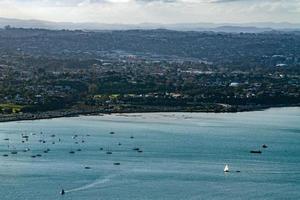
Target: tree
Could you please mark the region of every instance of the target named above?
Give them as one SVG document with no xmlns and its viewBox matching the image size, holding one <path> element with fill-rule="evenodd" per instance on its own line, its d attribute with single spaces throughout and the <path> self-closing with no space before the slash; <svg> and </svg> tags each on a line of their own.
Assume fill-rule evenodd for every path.
<svg viewBox="0 0 300 200">
<path fill-rule="evenodd" d="M 89 94 L 90 94 L 94 95 L 97 94 L 98 90 L 98 86 L 95 84 L 93 83 L 89 85 L 88 90 Z"/>
</svg>

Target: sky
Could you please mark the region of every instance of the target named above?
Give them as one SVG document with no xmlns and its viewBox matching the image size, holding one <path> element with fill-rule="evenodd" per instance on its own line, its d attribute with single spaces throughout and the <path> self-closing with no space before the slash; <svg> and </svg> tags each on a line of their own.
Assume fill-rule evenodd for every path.
<svg viewBox="0 0 300 200">
<path fill-rule="evenodd" d="M 0 0 L 0 17 L 24 19 L 34 19 L 61 22 L 86 22 L 109 23 L 138 24 L 136 23 L 160 23 L 164 24 L 173 23 L 197 23 L 201 22 L 216 23 L 235 23 L 258 22 L 281 22 L 300 23 L 300 0 Z"/>
</svg>

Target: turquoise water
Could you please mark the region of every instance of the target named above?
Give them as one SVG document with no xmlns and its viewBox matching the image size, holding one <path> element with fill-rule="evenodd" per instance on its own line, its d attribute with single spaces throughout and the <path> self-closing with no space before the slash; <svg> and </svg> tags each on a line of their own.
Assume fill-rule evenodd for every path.
<svg viewBox="0 0 300 200">
<path fill-rule="evenodd" d="M 159 199 L 166 200 L 230 199 L 300 199 L 300 108 L 278 108 L 262 111 L 241 113 L 219 114 L 191 113 L 165 113 L 121 115 L 87 116 L 46 120 L 0 123 L 0 200 L 53 200 L 57 199 L 72 200 L 151 200 Z M 231 172 L 224 174 L 223 169 L 225 164 L 229 165 Z M 29 139 L 22 144 L 21 134 L 28 135 Z M 250 154 L 249 150 L 262 150 L 262 154 Z M 62 197 L 59 193 L 63 187 L 67 193 Z M 138 152 L 131 149 L 139 147 L 143 152 Z M 262 149 L 261 144 L 267 144 L 268 148 Z M 8 151 L 19 151 L 13 155 Z M 30 157 L 41 153 L 41 157 Z M 42 152 L 48 148 L 51 150 L 47 153 Z M 22 152 L 27 148 L 31 149 L 27 152 Z M 75 139 L 71 138 L 75 135 L 79 135 Z M 105 154 L 109 150 L 113 154 Z M 116 134 L 109 134 L 112 130 Z M 9 154 L 3 158 L 2 154 Z M 114 165 L 117 161 L 121 165 Z M 50 136 L 55 133 L 55 137 Z"/>
</svg>

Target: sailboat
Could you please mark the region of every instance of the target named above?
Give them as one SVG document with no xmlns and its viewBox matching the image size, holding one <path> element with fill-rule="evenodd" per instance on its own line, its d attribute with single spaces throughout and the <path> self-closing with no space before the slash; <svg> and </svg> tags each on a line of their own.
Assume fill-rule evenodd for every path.
<svg viewBox="0 0 300 200">
<path fill-rule="evenodd" d="M 226 164 L 224 168 L 224 172 L 229 172 L 229 166 Z"/>
</svg>

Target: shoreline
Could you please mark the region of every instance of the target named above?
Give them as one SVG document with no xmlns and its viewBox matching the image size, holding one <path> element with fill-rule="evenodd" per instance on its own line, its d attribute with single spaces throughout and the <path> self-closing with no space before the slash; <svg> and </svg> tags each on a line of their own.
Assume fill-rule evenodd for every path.
<svg viewBox="0 0 300 200">
<path fill-rule="evenodd" d="M 87 110 L 69 109 L 50 111 L 41 112 L 33 113 L 6 114 L 0 115 L 0 123 L 19 121 L 27 121 L 36 120 L 51 119 L 67 117 L 91 116 L 103 115 L 108 114 L 126 114 L 157 113 L 169 113 L 173 112 L 184 113 L 182 112 L 191 113 L 233 113 L 250 112 L 261 111 L 266 110 L 271 108 L 300 107 L 300 104 L 293 105 L 282 105 L 260 106 L 248 106 L 240 107 L 236 110 L 220 110 L 222 111 L 198 109 L 176 108 L 177 107 L 169 108 L 162 108 L 154 107 L 143 109 L 125 109 L 121 110 L 105 109 L 91 109 Z"/>
<path fill-rule="evenodd" d="M 261 111 L 266 110 L 272 108 L 296 107 L 300 107 L 300 104 L 296 104 L 294 105 L 282 105 L 260 106 L 246 106 L 240 107 L 236 110 L 225 110 L 221 111 L 211 110 L 197 109 L 177 108 L 176 107 L 170 108 L 160 108 L 154 107 L 143 109 L 135 109 L 137 110 L 131 109 L 116 110 L 110 109 L 95 109 L 87 110 L 67 109 L 63 110 L 49 111 L 33 113 L 25 113 L 0 115 L 0 123 L 19 121 L 41 120 L 44 119 L 52 119 L 66 117 L 70 117 L 87 116 L 91 115 L 94 116 L 108 114 L 131 114 L 138 113 L 136 114 L 143 113 L 167 113 L 176 112 L 181 113 L 185 112 L 190 113 L 233 113 L 250 112 Z"/>
</svg>

